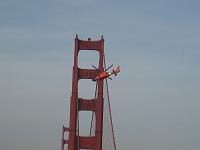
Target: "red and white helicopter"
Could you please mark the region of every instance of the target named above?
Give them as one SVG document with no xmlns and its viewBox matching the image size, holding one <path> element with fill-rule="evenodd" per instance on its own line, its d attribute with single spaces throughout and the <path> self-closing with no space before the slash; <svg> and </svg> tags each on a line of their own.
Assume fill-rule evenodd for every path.
<svg viewBox="0 0 200 150">
<path fill-rule="evenodd" d="M 118 67 L 116 69 L 112 69 L 112 72 L 107 72 L 107 70 L 108 70 L 114 65 L 112 65 L 104 71 L 102 72 L 97 68 L 96 67 L 92 65 L 92 67 L 93 67 L 101 73 L 98 75 L 93 79 L 91 80 L 96 81 L 102 79 L 108 78 L 112 80 L 112 78 L 110 76 L 114 74 L 116 77 L 117 75 L 120 71 L 120 66 L 116 66 Z"/>
</svg>

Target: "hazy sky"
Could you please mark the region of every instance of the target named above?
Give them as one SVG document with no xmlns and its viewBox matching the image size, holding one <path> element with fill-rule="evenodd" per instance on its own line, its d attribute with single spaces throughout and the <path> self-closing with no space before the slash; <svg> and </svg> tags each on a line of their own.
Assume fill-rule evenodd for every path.
<svg viewBox="0 0 200 150">
<path fill-rule="evenodd" d="M 119 76 L 109 83 L 112 112 L 118 150 L 198 150 L 200 146 L 200 24 L 200 0 L 130 0 L 124 1 L 112 0 L 0 0 L 0 150 L 60 150 L 62 124 L 68 124 L 69 101 L 71 89 L 71 76 L 73 56 L 74 39 L 76 32 L 81 40 L 86 38 L 99 39 L 103 34 L 105 39 L 105 51 L 108 64 L 121 65 L 121 71 Z M 91 59 L 92 54 L 82 55 L 82 64 L 95 64 L 95 59 Z M 83 82 L 81 94 L 87 96 L 91 93 L 83 87 L 87 84 Z"/>
</svg>

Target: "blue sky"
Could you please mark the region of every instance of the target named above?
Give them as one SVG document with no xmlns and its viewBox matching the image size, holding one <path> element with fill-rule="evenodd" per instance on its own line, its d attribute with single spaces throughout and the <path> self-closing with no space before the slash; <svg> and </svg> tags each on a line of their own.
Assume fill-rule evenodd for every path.
<svg viewBox="0 0 200 150">
<path fill-rule="evenodd" d="M 105 51 L 108 64 L 120 65 L 122 70 L 117 78 L 109 82 L 112 112 L 118 149 L 157 150 L 195 150 L 200 148 L 200 92 L 200 68 L 200 2 L 196 0 L 155 0 L 151 1 L 143 0 L 124 1 L 86 0 L 48 0 L 44 1 L 34 0 L 0 0 L 0 108 L 0 148 L 4 150 L 14 149 L 19 150 L 33 149 L 54 150 L 60 148 L 61 128 L 63 124 L 68 124 L 69 101 L 71 89 L 71 76 L 73 56 L 74 39 L 76 32 L 81 40 L 86 38 L 99 39 L 103 34 L 105 39 Z M 95 63 L 95 59 L 90 59 L 93 55 L 87 54 L 82 57 L 83 64 Z M 84 89 L 80 92 L 85 96 L 89 95 L 89 91 Z M 82 88 L 88 83 L 82 83 Z"/>
</svg>

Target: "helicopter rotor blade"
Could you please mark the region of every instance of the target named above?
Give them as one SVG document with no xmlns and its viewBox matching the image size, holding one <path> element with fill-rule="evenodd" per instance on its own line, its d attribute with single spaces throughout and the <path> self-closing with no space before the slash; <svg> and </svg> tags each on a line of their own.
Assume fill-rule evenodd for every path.
<svg viewBox="0 0 200 150">
<path fill-rule="evenodd" d="M 101 72 L 98 68 L 93 65 L 92 66 L 92 67 L 99 71 L 100 72 Z"/>
<path fill-rule="evenodd" d="M 107 77 L 111 80 L 113 79 L 111 77 Z"/>
<path fill-rule="evenodd" d="M 109 70 L 113 65 L 113 64 L 109 66 L 105 71 Z"/>
<path fill-rule="evenodd" d="M 97 70 L 100 70 L 98 68 L 93 65 L 91 66 Z"/>
</svg>

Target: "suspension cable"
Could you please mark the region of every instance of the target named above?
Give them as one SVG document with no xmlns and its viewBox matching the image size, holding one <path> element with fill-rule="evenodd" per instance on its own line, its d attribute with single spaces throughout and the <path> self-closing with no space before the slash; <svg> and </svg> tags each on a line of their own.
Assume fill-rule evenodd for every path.
<svg viewBox="0 0 200 150">
<path fill-rule="evenodd" d="M 111 111 L 110 101 L 109 97 L 108 84 L 107 80 L 106 78 L 106 82 L 107 92 L 106 90 L 108 99 L 109 115 L 111 123 L 112 133 L 113 142 L 114 146 L 114 150 L 116 150 L 116 147 L 115 138 L 113 125 Z M 104 59 L 104 65 L 106 68 L 105 60 L 105 56 Z"/>
</svg>

